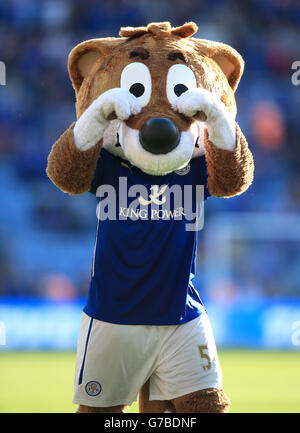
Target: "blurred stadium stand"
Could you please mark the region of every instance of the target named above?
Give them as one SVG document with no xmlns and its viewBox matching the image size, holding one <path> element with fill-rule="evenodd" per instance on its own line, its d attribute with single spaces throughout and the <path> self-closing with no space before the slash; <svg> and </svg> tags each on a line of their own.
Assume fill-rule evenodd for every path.
<svg viewBox="0 0 300 433">
<path fill-rule="evenodd" d="M 67 72 L 67 56 L 72 47 L 82 40 L 96 37 L 117 36 L 120 26 L 140 26 L 152 21 L 170 20 L 175 27 L 193 19 L 199 26 L 197 37 L 222 41 L 231 45 L 243 55 L 246 63 L 245 73 L 237 90 L 238 120 L 253 150 L 256 165 L 255 180 L 250 189 L 240 197 L 229 200 L 210 198 L 205 207 L 205 225 L 200 237 L 197 284 L 214 321 L 218 341 L 224 345 L 245 345 L 270 346 L 273 335 L 273 345 L 291 348 L 291 324 L 300 319 L 300 250 L 299 243 L 300 169 L 300 86 L 291 85 L 292 63 L 300 58 L 300 6 L 298 0 L 190 0 L 186 2 L 175 0 L 108 0 L 54 0 L 50 2 L 11 0 L 0 4 L 0 60 L 6 64 L 6 86 L 0 86 L 0 321 L 5 322 L 8 335 L 7 348 L 53 347 L 54 342 L 47 339 L 54 323 L 65 317 L 64 334 L 58 344 L 60 348 L 73 347 L 83 300 L 87 291 L 96 222 L 96 200 L 88 194 L 78 197 L 68 196 L 56 189 L 45 175 L 47 156 L 53 143 L 75 118 L 74 93 Z M 26 338 L 22 338 L 22 320 L 31 317 L 32 321 Z M 38 333 L 38 319 L 42 317 L 54 319 L 45 322 L 45 330 Z M 214 261 L 210 259 L 212 238 L 215 239 Z M 243 336 L 231 333 L 238 329 L 243 330 Z M 267 316 L 269 325 L 261 325 Z"/>
</svg>

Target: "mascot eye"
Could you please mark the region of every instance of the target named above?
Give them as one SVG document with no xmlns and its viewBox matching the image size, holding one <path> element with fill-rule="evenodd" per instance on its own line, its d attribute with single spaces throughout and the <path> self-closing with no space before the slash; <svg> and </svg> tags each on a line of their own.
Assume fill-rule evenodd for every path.
<svg viewBox="0 0 300 433">
<path fill-rule="evenodd" d="M 145 90 L 145 88 L 143 84 L 141 83 L 135 83 L 130 87 L 129 91 L 135 96 L 138 97 L 142 96 Z"/>
<path fill-rule="evenodd" d="M 188 90 L 192 89 L 197 88 L 196 78 L 192 70 L 188 66 L 180 64 L 176 64 L 171 67 L 170 68 L 167 75 L 167 82 L 166 84 L 167 96 L 170 103 L 173 104 L 180 95 Z"/>
<path fill-rule="evenodd" d="M 140 62 L 135 62 L 127 65 L 123 70 L 121 74 L 120 87 L 126 89 L 136 97 L 138 98 L 142 106 L 147 105 L 150 99 L 152 87 L 150 71 L 146 65 Z"/>
<path fill-rule="evenodd" d="M 180 84 L 175 85 L 174 89 L 174 93 L 179 97 L 180 95 L 188 90 L 188 87 L 185 85 L 180 83 Z"/>
</svg>

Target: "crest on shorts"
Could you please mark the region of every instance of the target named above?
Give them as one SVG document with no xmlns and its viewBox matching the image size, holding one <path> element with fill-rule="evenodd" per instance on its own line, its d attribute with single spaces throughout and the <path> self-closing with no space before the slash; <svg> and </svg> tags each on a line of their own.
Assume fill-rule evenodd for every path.
<svg viewBox="0 0 300 433">
<path fill-rule="evenodd" d="M 85 387 L 85 390 L 88 395 L 93 397 L 99 395 L 102 389 L 102 388 L 99 382 L 95 381 L 91 381 L 87 383 Z"/>
</svg>

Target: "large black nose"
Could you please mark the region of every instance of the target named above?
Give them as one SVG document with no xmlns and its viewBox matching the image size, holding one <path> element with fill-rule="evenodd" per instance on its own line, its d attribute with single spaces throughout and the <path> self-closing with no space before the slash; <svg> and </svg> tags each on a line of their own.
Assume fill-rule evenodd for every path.
<svg viewBox="0 0 300 433">
<path fill-rule="evenodd" d="M 152 118 L 146 121 L 142 127 L 140 131 L 140 136 L 139 136 L 142 147 L 146 150 L 154 154 L 165 154 L 171 151 L 178 145 L 180 137 L 179 131 L 176 125 L 170 120 L 166 118 L 161 118 Z"/>
</svg>

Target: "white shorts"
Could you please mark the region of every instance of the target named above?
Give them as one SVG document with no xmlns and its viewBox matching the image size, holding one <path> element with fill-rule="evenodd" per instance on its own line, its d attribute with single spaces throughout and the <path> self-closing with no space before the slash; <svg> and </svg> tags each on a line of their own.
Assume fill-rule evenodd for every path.
<svg viewBox="0 0 300 433">
<path fill-rule="evenodd" d="M 199 390 L 207 388 L 222 389 L 222 376 L 214 339 L 209 320 L 206 313 L 202 313 L 198 318 L 181 325 L 160 326 L 128 325 L 119 325 L 93 319 L 83 313 L 82 322 L 78 340 L 75 374 L 75 389 L 73 403 L 96 407 L 108 407 L 118 405 L 129 405 L 137 399 L 138 392 L 145 382 L 150 378 L 150 400 L 169 400 Z"/>
</svg>

